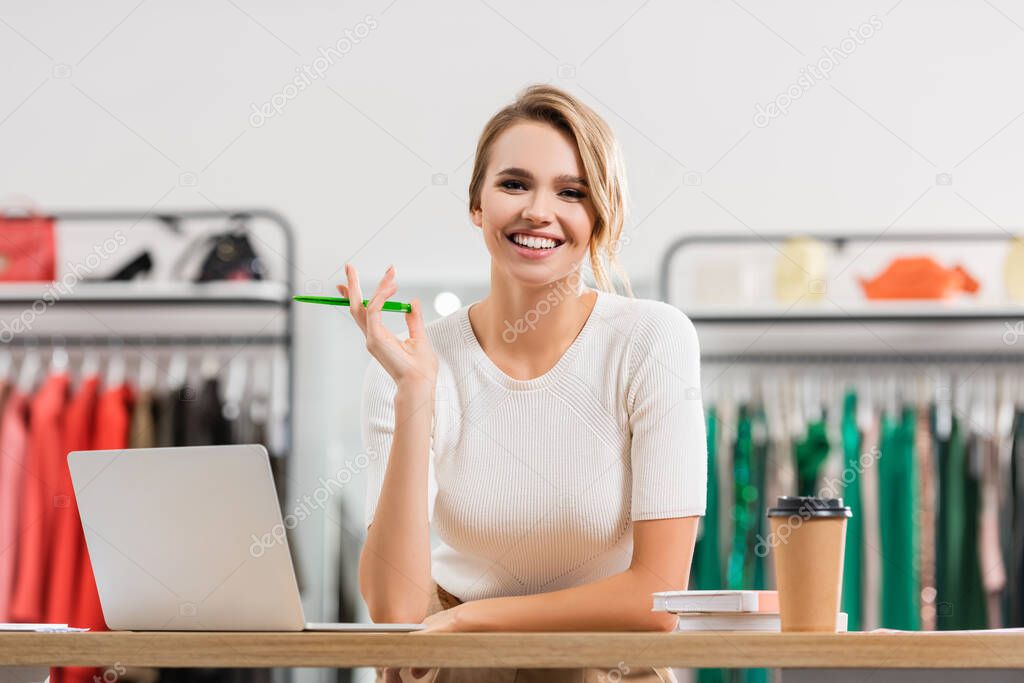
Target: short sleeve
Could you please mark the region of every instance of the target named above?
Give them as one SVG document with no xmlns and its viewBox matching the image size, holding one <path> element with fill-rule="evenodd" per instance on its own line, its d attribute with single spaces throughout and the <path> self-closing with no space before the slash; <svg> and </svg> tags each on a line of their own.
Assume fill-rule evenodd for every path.
<svg viewBox="0 0 1024 683">
<path fill-rule="evenodd" d="M 383 484 L 395 431 L 395 414 L 394 401 L 397 391 L 396 383 L 376 359 L 372 357 L 364 375 L 360 408 L 361 433 L 364 453 L 367 457 L 364 527 L 369 527 L 374 517 Z M 437 487 L 433 468 L 434 464 L 433 447 L 429 454 L 428 479 L 428 515 L 432 520 L 434 501 Z"/>
<path fill-rule="evenodd" d="M 687 316 L 669 304 L 653 301 L 650 309 L 637 324 L 630 344 L 627 407 L 631 432 L 631 459 L 632 473 L 631 518 L 635 521 L 705 514 L 707 495 L 707 453 L 706 430 L 700 385 L 700 349 L 695 327 Z"/>
</svg>

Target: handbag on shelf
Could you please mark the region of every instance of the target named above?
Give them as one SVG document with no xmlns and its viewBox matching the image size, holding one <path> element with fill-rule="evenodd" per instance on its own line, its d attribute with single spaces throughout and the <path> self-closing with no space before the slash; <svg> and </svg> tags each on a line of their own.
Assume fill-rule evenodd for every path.
<svg viewBox="0 0 1024 683">
<path fill-rule="evenodd" d="M 176 263 L 174 269 L 175 275 L 181 278 L 187 262 L 200 250 L 206 250 L 194 275 L 184 278 L 196 282 L 227 281 L 246 281 L 263 280 L 266 275 L 263 261 L 254 248 L 251 242 L 249 229 L 244 216 L 232 216 L 228 228 L 223 231 L 199 237 L 187 247 Z"/>
<path fill-rule="evenodd" d="M 32 209 L 16 215 L 0 213 L 0 282 L 53 282 L 56 278 L 56 244 L 54 219 L 41 215 Z"/>
</svg>

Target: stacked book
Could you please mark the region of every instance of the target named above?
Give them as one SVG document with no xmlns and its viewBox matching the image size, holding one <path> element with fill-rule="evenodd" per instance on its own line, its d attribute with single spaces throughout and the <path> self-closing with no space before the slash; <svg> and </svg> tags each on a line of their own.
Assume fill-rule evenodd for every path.
<svg viewBox="0 0 1024 683">
<path fill-rule="evenodd" d="M 677 614 L 678 619 L 677 631 L 781 631 L 778 591 L 746 590 L 684 590 L 653 593 L 653 611 L 665 611 Z M 845 632 L 847 628 L 847 613 L 840 612 L 837 616 L 837 632 Z"/>
</svg>

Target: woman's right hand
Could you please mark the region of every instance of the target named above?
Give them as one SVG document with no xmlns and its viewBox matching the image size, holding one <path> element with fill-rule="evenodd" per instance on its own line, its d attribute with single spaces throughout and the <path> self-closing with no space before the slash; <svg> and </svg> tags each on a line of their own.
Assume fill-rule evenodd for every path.
<svg viewBox="0 0 1024 683">
<path fill-rule="evenodd" d="M 345 268 L 348 285 L 337 285 L 338 291 L 352 302 L 348 309 L 365 336 L 367 349 L 380 363 L 399 386 L 424 386 L 433 391 L 437 376 L 438 362 L 425 331 L 420 302 L 417 298 L 411 300 L 411 311 L 405 314 L 409 335 L 404 342 L 380 322 L 383 303 L 398 290 L 394 280 L 394 266 L 389 266 L 372 297 L 364 308 L 358 274 L 354 266 L 346 263 Z"/>
</svg>

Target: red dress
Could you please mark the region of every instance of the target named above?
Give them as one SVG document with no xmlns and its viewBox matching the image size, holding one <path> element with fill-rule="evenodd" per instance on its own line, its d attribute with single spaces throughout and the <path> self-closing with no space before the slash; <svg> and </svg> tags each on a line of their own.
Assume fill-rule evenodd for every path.
<svg viewBox="0 0 1024 683">
<path fill-rule="evenodd" d="M 9 607 L 13 591 L 21 522 L 22 482 L 28 443 L 28 399 L 14 386 L 5 402 L 0 422 L 0 622 L 11 621 Z"/>
<path fill-rule="evenodd" d="M 53 537 L 53 557 L 49 599 L 47 603 L 46 621 L 54 623 L 71 623 L 75 614 L 75 604 L 79 582 L 81 549 L 84 545 L 84 537 L 67 461 L 62 458 L 60 495 L 69 497 L 68 507 L 58 508 Z M 67 406 L 64 424 L 64 454 L 74 451 L 91 449 L 95 415 L 99 386 L 99 376 L 93 375 L 84 378 Z"/>
<path fill-rule="evenodd" d="M 92 444 L 92 450 L 127 449 L 132 396 L 131 387 L 123 384 L 114 387 L 104 389 L 99 395 L 96 406 Z M 70 622 L 72 626 L 89 628 L 93 631 L 108 630 L 104 620 L 90 560 L 83 536 L 80 548 L 80 565 L 78 590 L 79 598 L 75 607 L 75 615 Z M 84 667 L 71 667 L 64 669 L 66 675 L 50 683 L 92 683 L 94 674 L 103 678 L 103 670 Z"/>
<path fill-rule="evenodd" d="M 57 507 L 68 504 L 60 495 L 62 484 L 61 469 L 63 444 L 63 419 L 67 398 L 69 379 L 66 373 L 56 373 L 47 377 L 31 401 L 27 454 L 22 482 L 23 492 L 14 589 L 10 605 L 10 620 L 18 622 L 45 622 L 47 589 L 49 585 L 52 535 Z"/>
</svg>

